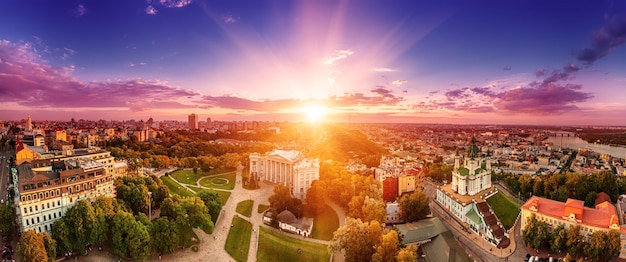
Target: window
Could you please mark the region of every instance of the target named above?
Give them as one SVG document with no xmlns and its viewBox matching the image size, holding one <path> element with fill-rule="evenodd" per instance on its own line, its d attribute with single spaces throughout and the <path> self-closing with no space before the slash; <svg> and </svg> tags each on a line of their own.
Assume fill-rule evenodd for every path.
<svg viewBox="0 0 626 262">
<path fill-rule="evenodd" d="M 48 214 L 48 220 L 51 220 L 51 216 L 52 215 Z"/>
<path fill-rule="evenodd" d="M 53 216 L 56 220 L 57 217 L 56 212 L 55 214 L 54 212 Z"/>
<path fill-rule="evenodd" d="M 26 225 L 28 226 L 29 225 L 29 221 L 27 219 L 26 221 Z"/>
<path fill-rule="evenodd" d="M 47 203 L 47 208 L 50 208 L 50 203 Z"/>
<path fill-rule="evenodd" d="M 57 205 L 60 206 L 60 201 L 59 202 L 58 200 Z"/>
<path fill-rule="evenodd" d="M 24 208 L 24 212 L 26 215 L 27 211 L 27 208 L 25 206 Z"/>
<path fill-rule="evenodd" d="M 48 232 L 48 226 L 46 225 L 44 227 L 46 232 L 47 230 Z"/>
<path fill-rule="evenodd" d="M 37 223 L 40 223 L 40 220 L 38 216 L 37 219 Z"/>
<path fill-rule="evenodd" d="M 29 207 L 29 212 L 31 212 L 32 214 L 33 210 L 32 212 L 32 207 L 33 206 Z"/>
<path fill-rule="evenodd" d="M 38 206 L 35 205 L 35 211 L 38 211 Z"/>
<path fill-rule="evenodd" d="M 43 221 L 47 221 L 45 214 L 43 217 Z"/>
<path fill-rule="evenodd" d="M 42 210 L 46 209 L 45 208 L 45 206 L 42 202 Z"/>
</svg>

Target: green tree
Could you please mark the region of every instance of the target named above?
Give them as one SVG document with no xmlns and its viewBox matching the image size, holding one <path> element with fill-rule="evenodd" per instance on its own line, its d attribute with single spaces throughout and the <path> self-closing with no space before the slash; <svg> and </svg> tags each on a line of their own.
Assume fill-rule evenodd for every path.
<svg viewBox="0 0 626 262">
<path fill-rule="evenodd" d="M 560 253 L 562 251 L 566 250 L 567 244 L 567 231 L 564 227 L 564 225 L 559 225 L 559 226 L 555 228 L 552 232 L 552 240 L 550 244 L 550 247 L 552 251 L 556 253 Z"/>
<path fill-rule="evenodd" d="M 22 261 L 49 261 L 48 253 L 45 248 L 45 244 L 43 238 L 42 233 L 37 234 L 34 230 L 28 230 L 22 234 L 17 246 L 17 253 L 21 260 Z"/>
<path fill-rule="evenodd" d="M 67 225 L 68 233 L 68 237 L 70 250 L 82 254 L 85 252 L 87 243 L 93 243 L 96 234 L 99 229 L 96 226 L 96 217 L 93 208 L 90 203 L 84 200 L 80 200 L 76 205 L 68 209 L 63 219 Z"/>
<path fill-rule="evenodd" d="M 113 252 L 118 255 L 125 258 L 142 259 L 149 257 L 151 249 L 150 236 L 148 230 L 145 225 L 135 220 L 132 214 L 125 212 L 118 212 L 113 218 L 113 222 L 111 226 L 111 244 Z"/>
<path fill-rule="evenodd" d="M 151 235 L 153 250 L 163 254 L 168 254 L 174 252 L 179 246 L 179 241 L 172 241 L 173 239 L 176 240 L 180 239 L 179 229 L 173 221 L 171 221 L 166 217 L 161 217 L 153 221 L 151 231 Z"/>
<path fill-rule="evenodd" d="M 417 246 L 415 245 L 410 245 L 406 247 L 399 250 L 398 254 L 396 256 L 396 261 L 399 262 L 413 262 L 417 261 Z"/>
<path fill-rule="evenodd" d="M 381 243 L 376 247 L 376 250 L 372 257 L 372 261 L 377 262 L 381 262 L 394 261 L 398 252 L 399 243 L 397 231 L 393 230 L 389 230 L 389 231 L 382 235 Z"/>
<path fill-rule="evenodd" d="M 408 223 L 416 221 L 425 218 L 430 212 L 429 204 L 430 200 L 421 190 L 415 190 L 412 194 L 403 196 L 399 199 L 398 203 L 400 207 L 401 212 L 401 216 L 404 221 Z"/>
<path fill-rule="evenodd" d="M 198 197 L 202 200 L 207 208 L 210 215 L 213 221 L 216 221 L 217 217 L 218 217 L 220 212 L 221 212 L 222 206 L 221 200 L 218 193 L 214 191 L 204 190 L 203 190 L 198 193 Z"/>
<path fill-rule="evenodd" d="M 49 261 L 56 261 L 57 248 L 56 247 L 56 240 L 52 239 L 50 235 L 46 233 L 38 233 L 38 235 L 41 235 L 42 240 L 44 244 L 44 247 L 46 251 Z"/>
<path fill-rule="evenodd" d="M 64 254 L 72 250 L 72 239 L 70 239 L 70 230 L 64 218 L 55 221 L 52 226 L 52 238 L 56 241 L 57 245 L 57 253 Z"/>
<path fill-rule="evenodd" d="M 11 235 L 14 231 L 16 220 L 16 214 L 15 209 L 12 204 L 8 203 L 10 202 L 6 202 L 2 204 L 0 204 L 0 235 Z"/>
<path fill-rule="evenodd" d="M 303 210 L 302 206 L 302 202 L 300 199 L 294 198 L 292 196 L 289 188 L 280 184 L 275 186 L 273 190 L 274 194 L 268 198 L 270 205 L 275 212 L 279 213 L 285 210 L 288 210 L 298 217 L 301 217 Z"/>
</svg>

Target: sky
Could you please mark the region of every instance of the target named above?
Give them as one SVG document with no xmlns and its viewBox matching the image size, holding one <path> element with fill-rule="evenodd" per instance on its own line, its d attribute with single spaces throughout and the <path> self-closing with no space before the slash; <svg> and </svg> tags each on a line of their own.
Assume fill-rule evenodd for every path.
<svg viewBox="0 0 626 262">
<path fill-rule="evenodd" d="M 198 114 L 201 119 L 248 121 L 307 121 L 307 115 L 320 117 L 319 121 L 342 122 L 379 122 L 473 124 L 626 125 L 626 1 L 537 1 L 440 1 L 360 0 L 356 1 L 170 0 L 40 0 L 4 1 L 0 10 L 0 120 L 20 120 L 30 114 L 33 120 L 103 119 L 108 120 L 148 119 L 185 121 L 190 113 Z"/>
</svg>

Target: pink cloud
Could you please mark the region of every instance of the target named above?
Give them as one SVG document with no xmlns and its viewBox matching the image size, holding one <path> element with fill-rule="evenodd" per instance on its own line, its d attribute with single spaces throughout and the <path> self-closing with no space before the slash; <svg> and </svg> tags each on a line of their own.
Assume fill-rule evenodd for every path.
<svg viewBox="0 0 626 262">
<path fill-rule="evenodd" d="M 12 102 L 25 106 L 41 108 L 69 108 L 76 107 L 99 108 L 113 107 L 133 109 L 142 108 L 183 108 L 188 106 L 176 101 L 199 95 L 196 92 L 170 86 L 166 83 L 156 80 L 117 80 L 102 82 L 81 82 L 72 76 L 73 67 L 52 67 L 36 53 L 30 44 L 15 44 L 8 41 L 0 41 L 0 56 L 2 60 L 0 64 L 0 96 L 4 98 L 2 102 Z"/>
</svg>

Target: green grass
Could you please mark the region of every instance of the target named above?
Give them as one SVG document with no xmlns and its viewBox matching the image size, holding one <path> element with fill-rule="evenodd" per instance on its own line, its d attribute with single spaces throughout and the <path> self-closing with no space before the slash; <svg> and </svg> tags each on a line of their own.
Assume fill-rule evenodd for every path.
<svg viewBox="0 0 626 262">
<path fill-rule="evenodd" d="M 320 214 L 314 215 L 312 211 L 306 206 L 304 208 L 304 217 L 313 217 L 314 221 L 313 228 L 311 233 L 311 237 L 316 239 L 327 240 L 331 240 L 334 232 L 339 228 L 339 220 L 337 215 L 335 211 L 329 206 L 325 205 Z"/>
<path fill-rule="evenodd" d="M 200 181 L 200 185 L 207 187 L 219 189 L 230 190 L 234 189 L 235 183 L 236 174 L 234 172 L 228 174 L 216 176 L 208 177 L 201 180 Z M 210 182 L 216 179 L 216 183 L 217 182 L 221 182 L 220 179 L 227 179 L 229 183 L 222 185 L 221 184 L 217 185 Z"/>
<path fill-rule="evenodd" d="M 161 181 L 168 187 L 170 193 L 172 194 L 176 194 L 182 196 L 194 196 L 195 194 L 196 193 L 190 191 L 183 187 L 178 184 L 169 177 L 167 176 L 164 176 L 160 177 Z"/>
<path fill-rule="evenodd" d="M 284 234 L 278 233 L 264 227 L 260 227 L 259 243 L 257 255 L 257 261 L 325 261 L 323 262 L 329 261 L 330 256 L 326 245 L 304 241 L 299 239 L 290 237 Z M 298 249 L 301 249 L 302 253 L 298 254 Z"/>
<path fill-rule="evenodd" d="M 486 200 L 499 219 L 502 224 L 507 230 L 511 228 L 514 224 L 517 217 L 520 211 L 520 205 L 516 202 L 510 199 L 502 193 L 498 191 L 498 193 L 490 197 Z"/>
<path fill-rule="evenodd" d="M 229 231 L 226 242 L 225 246 L 225 250 L 237 261 L 247 261 L 248 254 L 251 235 L 252 225 L 251 223 L 237 216 L 233 218 L 232 226 Z"/>
<path fill-rule="evenodd" d="M 169 175 L 175 178 L 175 179 L 181 183 L 192 185 L 196 185 L 196 181 L 202 177 L 206 175 L 200 170 L 198 170 L 197 174 L 193 174 L 193 170 L 178 170 L 174 172 Z"/>
<path fill-rule="evenodd" d="M 262 213 L 269 208 L 269 205 L 259 204 L 258 207 L 257 213 Z"/>
<path fill-rule="evenodd" d="M 250 217 L 251 215 L 254 202 L 253 200 L 245 200 L 238 203 L 236 208 L 236 212 L 247 217 Z"/>
</svg>

